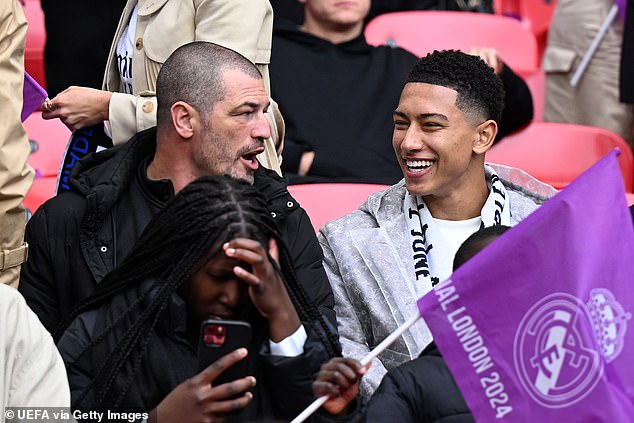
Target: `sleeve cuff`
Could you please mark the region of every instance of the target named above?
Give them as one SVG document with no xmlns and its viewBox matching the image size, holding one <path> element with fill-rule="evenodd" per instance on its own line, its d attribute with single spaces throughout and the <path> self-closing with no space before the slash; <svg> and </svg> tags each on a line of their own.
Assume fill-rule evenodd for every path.
<svg viewBox="0 0 634 423">
<path fill-rule="evenodd" d="M 307 339 L 307 334 L 303 325 L 299 325 L 301 326 L 292 334 L 278 343 L 269 340 L 270 350 L 271 355 L 290 357 L 295 357 L 304 353 L 304 345 Z"/>
</svg>

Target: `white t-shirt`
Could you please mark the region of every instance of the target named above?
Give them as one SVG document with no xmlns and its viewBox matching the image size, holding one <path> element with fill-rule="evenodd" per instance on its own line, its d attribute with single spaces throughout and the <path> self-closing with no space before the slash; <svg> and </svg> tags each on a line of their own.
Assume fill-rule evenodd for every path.
<svg viewBox="0 0 634 423">
<path fill-rule="evenodd" d="M 120 39 L 117 45 L 116 52 L 117 65 L 122 82 L 124 92 L 128 94 L 133 94 L 132 81 L 132 58 L 135 46 L 135 39 L 138 10 L 138 2 L 134 8 L 128 25 L 124 30 Z"/>
<path fill-rule="evenodd" d="M 470 235 L 479 230 L 482 221 L 480 216 L 474 218 L 460 221 L 451 221 L 438 219 L 434 218 L 434 230 L 429 232 L 430 242 L 433 246 L 434 250 L 434 254 L 430 256 L 430 261 L 433 256 L 433 263 L 430 263 L 430 268 L 433 269 L 433 274 L 439 277 L 441 282 L 451 275 L 453 271 L 453 261 L 455 254 L 460 246 Z"/>
</svg>

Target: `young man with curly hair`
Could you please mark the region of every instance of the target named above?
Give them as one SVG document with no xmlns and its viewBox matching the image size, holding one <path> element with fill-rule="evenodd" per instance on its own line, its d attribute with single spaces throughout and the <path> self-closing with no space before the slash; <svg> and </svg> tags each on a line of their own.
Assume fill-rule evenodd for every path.
<svg viewBox="0 0 634 423">
<path fill-rule="evenodd" d="M 335 307 L 344 356 L 359 360 L 417 311 L 416 300 L 431 290 L 433 286 L 451 274 L 453 257 L 461 243 L 480 228 L 496 225 L 512 226 L 522 220 L 555 192 L 552 188 L 515 169 L 493 167 L 485 164 L 485 153 L 492 145 L 497 134 L 504 95 L 501 81 L 487 64 L 478 57 L 455 51 L 436 51 L 418 61 L 410 72 L 394 114 L 393 148 L 405 179 L 384 191 L 371 195 L 359 210 L 326 225 L 319 235 L 325 259 L 324 264 L 335 295 Z M 422 319 L 401 336 L 391 347 L 380 354 L 361 382 L 361 394 L 366 398 L 375 390 L 386 371 L 416 357 L 432 340 L 432 335 Z"/>
</svg>

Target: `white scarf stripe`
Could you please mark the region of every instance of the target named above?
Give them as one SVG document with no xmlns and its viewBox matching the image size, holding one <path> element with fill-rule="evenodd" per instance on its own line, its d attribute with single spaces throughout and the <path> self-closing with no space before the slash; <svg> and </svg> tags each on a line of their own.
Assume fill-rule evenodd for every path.
<svg viewBox="0 0 634 423">
<path fill-rule="evenodd" d="M 429 232 L 434 230 L 434 221 L 422 197 L 411 195 L 408 191 L 405 196 L 403 209 L 406 213 L 406 219 L 409 237 L 412 241 L 411 245 L 415 279 L 417 283 L 423 285 L 422 290 L 427 292 L 440 281 L 438 277 L 434 275 L 434 270 L 429 268 L 429 263 L 433 257 L 434 251 L 433 246 L 429 241 Z M 493 169 L 485 164 L 485 175 L 489 189 L 489 195 L 481 211 L 482 228 L 497 225 L 503 225 L 510 226 L 510 207 L 508 195 L 503 184 Z"/>
</svg>

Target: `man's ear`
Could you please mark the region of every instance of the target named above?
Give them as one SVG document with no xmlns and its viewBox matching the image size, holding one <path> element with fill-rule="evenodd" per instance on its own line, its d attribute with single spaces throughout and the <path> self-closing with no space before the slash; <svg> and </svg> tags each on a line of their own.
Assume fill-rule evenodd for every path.
<svg viewBox="0 0 634 423">
<path fill-rule="evenodd" d="M 179 134 L 181 138 L 188 139 L 193 136 L 195 121 L 198 118 L 198 114 L 194 108 L 188 104 L 182 101 L 178 101 L 171 106 L 170 111 L 172 123 L 175 131 Z"/>
<path fill-rule="evenodd" d="M 477 137 L 473 146 L 473 152 L 477 154 L 483 154 L 490 149 L 493 144 L 498 131 L 497 123 L 493 120 L 488 120 L 478 125 Z"/>
</svg>

